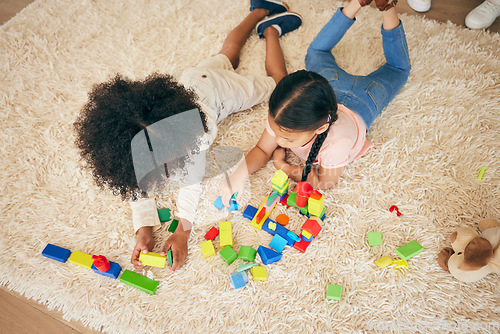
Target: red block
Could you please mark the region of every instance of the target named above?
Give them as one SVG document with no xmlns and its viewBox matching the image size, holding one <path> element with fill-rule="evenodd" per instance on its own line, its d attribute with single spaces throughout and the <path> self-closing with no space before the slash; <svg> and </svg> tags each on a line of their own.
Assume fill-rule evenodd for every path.
<svg viewBox="0 0 500 334">
<path fill-rule="evenodd" d="M 280 201 L 280 205 L 281 204 L 285 206 L 287 207 L 285 208 L 289 208 L 288 204 L 287 206 L 287 201 L 289 194 L 288 194 Z"/>
<path fill-rule="evenodd" d="M 306 241 L 302 239 L 301 240 L 300 242 L 295 242 L 293 246 L 294 248 L 303 253 L 304 253 L 308 246 L 309 246 L 310 242 Z"/>
<path fill-rule="evenodd" d="M 207 240 L 212 240 L 219 234 L 219 230 L 214 226 L 206 233 L 205 238 Z"/>
<path fill-rule="evenodd" d="M 105 256 L 99 255 L 100 256 L 92 255 L 92 259 L 94 260 L 94 264 L 97 269 L 101 272 L 106 272 L 110 269 L 111 265 L 110 263 Z"/>
<path fill-rule="evenodd" d="M 303 194 L 304 193 L 297 193 L 296 200 L 296 205 L 302 208 L 306 206 L 308 202 L 308 196 Z"/>
<path fill-rule="evenodd" d="M 299 193 L 307 196 L 308 198 L 310 193 L 310 192 L 314 190 L 312 186 L 306 181 L 304 181 L 297 183 L 297 184 L 294 191 L 295 192 L 299 194 Z"/>
<path fill-rule="evenodd" d="M 302 229 L 305 230 L 310 233 L 315 237 L 318 235 L 322 228 L 318 221 L 315 219 L 309 219 L 303 224 Z"/>
<path fill-rule="evenodd" d="M 322 196 L 322 195 L 319 191 L 315 190 L 314 190 L 308 195 L 312 198 L 316 200 L 320 200 Z"/>
<path fill-rule="evenodd" d="M 258 213 L 256 219 L 256 223 L 259 224 L 260 224 L 260 223 L 264 217 L 266 213 L 266 212 L 265 208 L 262 208 Z"/>
</svg>

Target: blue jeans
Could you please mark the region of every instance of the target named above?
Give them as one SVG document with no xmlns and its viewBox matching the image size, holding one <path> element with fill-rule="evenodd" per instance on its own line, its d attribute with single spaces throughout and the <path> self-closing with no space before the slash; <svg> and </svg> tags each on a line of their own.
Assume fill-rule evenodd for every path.
<svg viewBox="0 0 500 334">
<path fill-rule="evenodd" d="M 407 44 L 403 27 L 401 21 L 398 27 L 391 30 L 381 29 L 383 41 L 383 48 L 386 60 L 385 64 L 373 72 L 366 76 L 351 75 L 339 67 L 331 51 L 356 20 L 345 16 L 339 8 L 327 24 L 323 27 L 309 47 L 306 56 L 306 69 L 318 73 L 327 79 L 334 90 L 337 98 L 337 102 L 357 113 L 365 122 L 367 129 L 370 127 L 376 117 L 381 111 L 396 95 L 406 82 L 411 68 Z"/>
</svg>

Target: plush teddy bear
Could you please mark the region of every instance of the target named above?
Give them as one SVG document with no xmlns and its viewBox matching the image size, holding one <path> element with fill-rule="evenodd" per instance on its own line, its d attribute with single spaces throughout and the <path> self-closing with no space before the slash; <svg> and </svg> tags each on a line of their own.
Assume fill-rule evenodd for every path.
<svg viewBox="0 0 500 334">
<path fill-rule="evenodd" d="M 450 272 L 452 276 L 461 281 L 467 282 L 471 282 L 479 280 L 491 273 L 500 273 L 500 223 L 492 219 L 486 219 L 479 222 L 479 227 L 481 235 L 474 229 L 470 227 L 461 228 L 450 236 L 452 248 L 446 247 L 439 253 L 438 260 L 440 266 L 445 270 Z"/>
</svg>

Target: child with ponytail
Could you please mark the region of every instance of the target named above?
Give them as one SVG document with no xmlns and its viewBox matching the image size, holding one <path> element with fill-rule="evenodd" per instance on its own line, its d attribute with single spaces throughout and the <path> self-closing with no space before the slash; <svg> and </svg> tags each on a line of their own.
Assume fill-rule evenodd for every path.
<svg viewBox="0 0 500 334">
<path fill-rule="evenodd" d="M 283 78 L 276 87 L 269 100 L 269 112 L 266 124 L 266 128 L 256 146 L 252 149 L 228 180 L 224 180 L 221 186 L 221 194 L 224 205 L 228 205 L 232 194 L 238 192 L 237 201 L 242 197 L 247 176 L 264 166 L 272 155 L 275 168 L 282 170 L 295 181 L 308 181 L 315 189 L 327 189 L 333 187 L 342 175 L 345 166 L 362 156 L 374 145 L 366 139 L 366 133 L 376 117 L 381 111 L 396 95 L 406 82 L 411 68 L 404 30 L 395 8 L 397 0 L 351 0 L 346 7 L 338 9 L 330 20 L 322 29 L 309 47 L 306 56 L 306 70 L 297 71 Z M 355 21 L 355 16 L 362 7 L 368 5 L 374 1 L 382 14 L 383 21 L 381 30 L 386 63 L 367 76 L 351 75 L 339 67 L 331 51 Z M 290 164 L 285 161 L 285 149 L 289 149 L 305 161 L 304 166 Z"/>
</svg>

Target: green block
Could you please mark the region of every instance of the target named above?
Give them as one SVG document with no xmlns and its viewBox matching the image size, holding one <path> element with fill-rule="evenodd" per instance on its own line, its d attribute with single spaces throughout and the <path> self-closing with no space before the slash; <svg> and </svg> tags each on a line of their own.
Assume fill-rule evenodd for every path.
<svg viewBox="0 0 500 334">
<path fill-rule="evenodd" d="M 369 232 L 367 233 L 368 241 L 369 245 L 372 246 L 378 245 L 382 245 L 382 237 L 380 232 Z"/>
<path fill-rule="evenodd" d="M 288 197 L 287 200 L 287 205 L 291 207 L 297 207 L 296 202 L 295 204 L 297 193 L 293 192 L 290 192 Z"/>
<path fill-rule="evenodd" d="M 168 229 L 169 232 L 174 233 L 177 228 L 179 221 L 176 219 L 174 219 L 170 225 Z"/>
<path fill-rule="evenodd" d="M 224 247 L 219 253 L 224 260 L 229 265 L 234 262 L 238 256 L 231 246 L 228 245 Z"/>
<path fill-rule="evenodd" d="M 253 248 L 249 246 L 241 246 L 239 250 L 239 252 L 238 257 L 244 260 L 249 262 L 253 262 L 255 259 L 257 251 Z"/>
<path fill-rule="evenodd" d="M 168 256 L 168 262 L 170 267 L 171 267 L 173 263 L 173 259 L 172 252 L 170 249 L 167 254 Z"/>
<path fill-rule="evenodd" d="M 341 300 L 342 293 L 343 287 L 339 285 L 335 285 L 329 284 L 327 290 L 327 299 Z"/>
<path fill-rule="evenodd" d="M 239 272 L 245 271 L 257 265 L 255 262 L 251 262 L 253 263 L 249 263 L 243 264 L 239 266 L 238 265 L 237 272 Z"/>
<path fill-rule="evenodd" d="M 168 208 L 164 208 L 162 209 L 158 209 L 158 214 L 160 221 L 161 222 L 165 222 L 170 221 L 170 212 Z"/>
<path fill-rule="evenodd" d="M 119 279 L 123 283 L 131 286 L 151 294 L 155 294 L 159 284 L 159 282 L 131 271 L 129 270 L 125 270 Z"/>
<path fill-rule="evenodd" d="M 306 202 L 306 206 L 301 208 L 302 207 L 297 207 L 301 210 L 300 211 L 303 215 L 307 215 L 308 213 L 308 205 Z"/>
<path fill-rule="evenodd" d="M 397 249 L 396 248 L 396 253 L 401 259 L 406 260 L 410 259 L 418 254 L 423 251 L 423 246 L 419 244 L 416 240 L 413 240 L 405 245 Z"/>
</svg>

